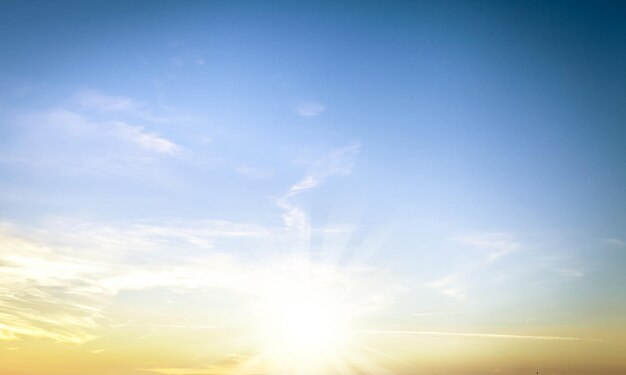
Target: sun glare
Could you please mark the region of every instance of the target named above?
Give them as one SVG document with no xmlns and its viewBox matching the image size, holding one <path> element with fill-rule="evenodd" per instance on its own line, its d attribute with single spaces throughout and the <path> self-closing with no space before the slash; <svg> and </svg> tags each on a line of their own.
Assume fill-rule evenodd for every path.
<svg viewBox="0 0 626 375">
<path fill-rule="evenodd" d="M 345 350 L 347 344 L 350 327 L 350 311 L 335 289 L 316 283 L 311 280 L 286 280 L 271 287 L 259 311 L 262 324 L 264 351 L 273 366 L 298 373 L 320 371 L 336 362 Z"/>
</svg>

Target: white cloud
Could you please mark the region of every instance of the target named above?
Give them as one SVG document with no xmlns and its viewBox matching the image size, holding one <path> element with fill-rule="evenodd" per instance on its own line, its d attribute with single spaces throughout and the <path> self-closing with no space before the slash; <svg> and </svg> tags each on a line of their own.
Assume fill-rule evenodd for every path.
<svg viewBox="0 0 626 375">
<path fill-rule="evenodd" d="M 530 335 L 507 334 L 491 333 L 479 333 L 457 332 L 422 331 L 406 330 L 361 330 L 357 332 L 380 334 L 396 334 L 413 335 L 436 336 L 467 337 L 483 338 L 504 339 L 533 340 L 562 341 L 589 341 L 600 342 L 605 340 L 594 338 L 573 337 L 567 336 Z"/>
<path fill-rule="evenodd" d="M 204 368 L 192 367 L 194 368 L 142 368 L 138 370 L 147 371 L 159 374 L 166 375 L 218 375 L 223 374 L 229 370 L 221 367 L 215 366 Z"/>
<path fill-rule="evenodd" d="M 584 263 L 582 263 L 575 257 L 571 255 L 560 255 L 554 254 L 552 255 L 545 255 L 535 258 L 536 267 L 544 271 L 542 279 L 536 281 L 536 285 L 547 284 L 552 284 L 570 280 L 580 278 L 585 276 L 585 270 Z"/>
<path fill-rule="evenodd" d="M 24 118 L 24 122 L 46 126 L 63 131 L 72 136 L 90 140 L 96 142 L 100 143 L 105 139 L 113 140 L 117 139 L 128 143 L 133 144 L 142 150 L 163 154 L 174 154 L 182 148 L 174 142 L 154 132 L 146 130 L 146 126 L 135 125 L 113 118 L 109 120 L 98 120 L 87 114 L 73 111 L 63 108 L 55 108 L 41 114 Z"/>
<path fill-rule="evenodd" d="M 511 234 L 505 233 L 474 233 L 455 237 L 451 239 L 464 245 L 471 247 L 483 253 L 488 262 L 492 262 L 502 257 L 518 251 L 521 247 L 520 243 Z"/>
<path fill-rule="evenodd" d="M 320 282 L 340 286 L 363 279 L 367 283 L 370 279 L 359 269 L 350 269 L 315 263 L 294 263 L 289 260 L 259 262 L 257 258 L 246 259 L 232 241 L 242 240 L 242 248 L 254 247 L 257 255 L 265 249 L 276 251 L 275 244 L 281 233 L 252 225 L 231 223 L 222 221 L 190 221 L 158 224 L 122 223 L 111 225 L 63 220 L 55 220 L 36 228 L 25 229 L 8 223 L 0 224 L 0 337 L 4 341 L 17 340 L 28 336 L 79 344 L 92 340 L 104 326 L 125 321 L 109 322 L 106 310 L 116 295 L 124 291 L 139 291 L 157 288 L 165 288 L 185 295 L 215 289 L 224 291 L 246 303 L 259 297 L 264 288 L 282 284 L 306 273 Z M 370 287 L 358 291 L 363 311 L 379 307 L 381 302 L 366 298 L 377 291 Z M 212 321 L 202 327 L 220 327 Z M 140 254 L 141 263 L 131 262 Z"/>
<path fill-rule="evenodd" d="M 170 121 L 187 121 L 183 118 L 165 117 L 155 117 L 135 100 L 128 98 L 107 96 L 94 91 L 82 91 L 60 102 L 59 105 L 36 111 L 26 111 L 18 112 L 8 120 L 7 129 L 11 134 L 12 141 L 0 152 L 0 160 L 31 172 L 53 171 L 62 173 L 66 176 L 87 176 L 99 178 L 145 181 L 161 186 L 180 187 L 180 179 L 174 177 L 173 167 L 189 160 L 190 150 L 164 133 L 176 134 L 179 130 L 172 127 Z"/>
<path fill-rule="evenodd" d="M 289 189 L 286 195 L 288 197 L 292 196 L 311 189 L 321 183 L 321 180 L 317 176 L 311 175 L 307 175 L 304 179 L 293 185 Z"/>
<path fill-rule="evenodd" d="M 583 272 L 577 269 L 571 268 L 554 268 L 553 271 L 557 273 L 559 275 L 566 278 L 578 278 L 584 276 Z"/>
<path fill-rule="evenodd" d="M 247 225 L 241 225 L 218 221 L 191 222 L 172 225 L 125 224 L 118 227 L 62 220 L 49 222 L 44 228 L 26 230 L 7 223 L 0 224 L 0 334 L 0 340 L 16 340 L 23 336 L 43 337 L 62 342 L 81 343 L 92 340 L 94 329 L 104 322 L 103 309 L 116 294 L 124 290 L 138 290 L 159 287 L 187 289 L 214 287 L 237 289 L 246 289 L 252 282 L 253 272 L 243 266 L 234 264 L 231 257 L 215 252 L 198 257 L 193 250 L 212 248 L 220 238 L 260 238 L 267 235 L 265 230 Z M 148 267 L 129 264 L 127 258 L 138 251 L 156 257 Z M 167 253 L 172 246 L 178 248 L 179 260 L 162 263 L 158 261 L 160 254 Z M 190 253 L 184 257 L 182 249 L 189 249 Z"/>
<path fill-rule="evenodd" d="M 420 317 L 424 317 L 441 316 L 454 315 L 458 314 L 458 312 L 444 311 L 442 312 L 415 312 L 411 314 L 411 316 Z"/>
<path fill-rule="evenodd" d="M 46 337 L 57 341 L 79 343 L 90 340 L 93 336 L 90 332 L 100 317 L 101 300 L 107 293 L 95 282 L 107 271 L 105 266 L 89 256 L 81 255 L 77 257 L 70 255 L 65 248 L 27 239 L 11 234 L 5 225 L 0 236 L 0 262 L 2 266 L 0 277 L 0 339 L 18 339 L 22 336 Z"/>
<path fill-rule="evenodd" d="M 478 261 L 472 261 L 465 265 L 462 271 L 450 274 L 424 284 L 424 286 L 431 288 L 447 296 L 461 300 L 466 297 L 466 292 L 472 284 L 467 282 L 469 276 L 475 273 L 481 269 L 490 265 L 497 260 L 505 256 L 518 251 L 521 247 L 520 243 L 516 240 L 514 236 L 508 233 L 498 233 L 488 232 L 486 233 L 471 233 L 449 238 L 453 241 L 473 249 L 477 251 Z"/>
<path fill-rule="evenodd" d="M 107 95 L 95 90 L 84 90 L 77 93 L 73 96 L 73 102 L 84 108 L 94 110 L 106 112 L 134 111 L 138 110 L 141 106 L 138 102 L 131 98 L 120 96 Z"/>
<path fill-rule="evenodd" d="M 78 113 L 62 108 L 54 108 L 44 113 L 24 118 L 24 121 L 29 124 L 37 125 L 41 125 L 45 127 L 52 127 L 65 132 L 73 136 L 89 136 L 96 132 L 98 127 L 97 125 L 91 122 L 84 116 Z"/>
<path fill-rule="evenodd" d="M 424 284 L 424 286 L 434 289 L 443 294 L 450 297 L 457 299 L 465 299 L 465 287 L 459 276 L 455 274 L 451 274 Z"/>
<path fill-rule="evenodd" d="M 143 126 L 131 125 L 121 122 L 115 122 L 111 124 L 112 126 L 112 134 L 124 140 L 137 145 L 145 150 L 152 151 L 159 153 L 170 154 L 174 154 L 179 150 L 179 146 L 173 142 L 167 139 L 162 137 L 155 133 L 147 132 Z"/>
<path fill-rule="evenodd" d="M 326 110 L 325 106 L 315 101 L 308 101 L 304 102 L 300 102 L 297 107 L 298 114 L 304 117 L 314 117 L 321 114 Z"/>
<path fill-rule="evenodd" d="M 333 175 L 345 175 L 351 173 L 353 167 L 354 161 L 360 150 L 360 143 L 355 143 L 344 147 L 332 150 L 322 157 L 312 163 L 309 171 L 302 180 L 291 186 L 283 196 L 277 199 L 277 204 L 283 211 L 283 221 L 287 229 L 293 229 L 305 235 L 310 231 L 310 225 L 306 214 L 301 207 L 291 202 L 291 198 L 297 195 L 310 190 L 322 183 L 329 177 Z"/>
</svg>

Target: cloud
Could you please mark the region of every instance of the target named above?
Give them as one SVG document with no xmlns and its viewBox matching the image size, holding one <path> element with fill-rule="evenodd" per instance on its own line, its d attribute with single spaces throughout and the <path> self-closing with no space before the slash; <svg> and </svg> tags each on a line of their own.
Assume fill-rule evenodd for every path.
<svg viewBox="0 0 626 375">
<path fill-rule="evenodd" d="M 220 238 L 259 238 L 265 236 L 265 231 L 246 225 L 240 225 L 223 222 L 188 222 L 179 226 L 165 225 L 126 224 L 118 227 L 61 220 L 48 223 L 44 228 L 26 230 L 7 223 L 0 225 L 0 328 L 0 340 L 16 340 L 23 336 L 42 337 L 61 342 L 83 343 L 95 337 L 93 332 L 104 320 L 103 309 L 115 295 L 124 290 L 140 290 L 158 287 L 177 288 L 183 290 L 215 287 L 247 290 L 252 283 L 253 272 L 242 266 L 234 266 L 231 257 L 215 252 L 201 256 L 195 251 L 213 247 Z M 128 258 L 138 252 L 147 254 L 141 257 L 150 266 L 141 266 L 128 263 Z M 179 259 L 162 258 L 173 245 L 178 249 Z"/>
<path fill-rule="evenodd" d="M 131 125 L 121 122 L 115 122 L 111 124 L 112 128 L 112 134 L 117 137 L 126 141 L 137 145 L 142 149 L 159 153 L 170 154 L 176 153 L 180 148 L 177 144 L 155 133 L 147 132 L 143 126 Z"/>
<path fill-rule="evenodd" d="M 502 257 L 513 253 L 520 250 L 521 245 L 511 234 L 487 232 L 488 233 L 472 233 L 449 238 L 453 241 L 478 251 L 479 255 L 479 261 L 466 264 L 462 271 L 451 274 L 429 282 L 423 285 L 455 299 L 463 300 L 466 296 L 466 292 L 468 286 L 465 280 L 470 275 L 491 264 Z"/>
<path fill-rule="evenodd" d="M 113 120 L 119 120 L 122 116 L 138 120 L 157 123 L 169 123 L 177 121 L 186 121 L 190 119 L 187 116 L 183 115 L 173 108 L 159 101 L 157 106 L 152 106 L 148 104 L 131 97 L 111 95 L 97 90 L 79 90 L 67 100 L 60 104 L 62 108 L 80 113 L 86 115 L 92 115 L 100 117 L 107 116 Z"/>
<path fill-rule="evenodd" d="M 559 275 L 566 278 L 578 278 L 584 276 L 583 272 L 577 269 L 571 268 L 554 268 L 553 271 L 557 273 Z"/>
<path fill-rule="evenodd" d="M 310 163 L 309 171 L 302 180 L 290 187 L 286 195 L 288 197 L 296 195 L 300 193 L 311 189 L 317 186 L 323 182 L 329 177 L 335 175 L 346 175 L 351 173 L 353 168 L 355 159 L 360 151 L 361 143 L 353 143 L 347 146 L 331 150 L 319 158 Z"/>
<path fill-rule="evenodd" d="M 124 321 L 110 321 L 106 310 L 119 293 L 163 288 L 183 296 L 210 290 L 221 290 L 240 301 L 242 306 L 262 297 L 265 290 L 306 275 L 320 285 L 331 285 L 335 289 L 358 282 L 370 283 L 371 269 L 366 276 L 363 269 L 331 266 L 317 263 L 294 263 L 281 257 L 261 262 L 255 257 L 248 259 L 240 249 L 256 248 L 255 255 L 268 251 L 275 251 L 282 232 L 273 232 L 268 229 L 248 224 L 239 224 L 221 221 L 186 221 L 156 224 L 134 223 L 102 224 L 59 219 L 35 228 L 24 228 L 6 222 L 0 225 L 0 341 L 20 340 L 25 337 L 39 337 L 61 342 L 80 344 L 93 340 L 104 327 L 125 327 Z M 200 325 L 170 321 L 165 325 L 160 321 L 152 322 L 143 318 L 140 323 L 155 329 L 220 329 L 219 322 L 210 321 Z M 362 310 L 367 311 L 379 306 L 381 302 L 367 298 L 377 290 L 370 286 L 359 291 L 351 288 L 349 293 L 361 293 Z"/>
<path fill-rule="evenodd" d="M 137 146 L 143 150 L 159 153 L 172 154 L 179 150 L 180 146 L 154 132 L 147 131 L 144 126 L 129 124 L 123 121 L 115 120 L 98 121 L 86 115 L 61 108 L 55 108 L 31 120 L 35 120 L 40 121 L 43 126 L 48 126 L 65 131 L 70 135 L 99 142 L 107 138 L 112 139 L 118 139 Z"/>
<path fill-rule="evenodd" d="M 222 375 L 230 372 L 232 369 L 219 366 L 209 366 L 211 367 L 195 368 L 144 368 L 139 370 L 146 371 L 150 371 L 158 374 L 167 375 Z"/>
<path fill-rule="evenodd" d="M 164 135 L 153 127 L 153 122 L 148 120 L 138 123 L 137 117 L 130 116 L 121 108 L 132 108 L 128 102 L 120 99 L 118 103 L 102 104 L 103 109 L 116 108 L 120 110 L 99 112 L 82 106 L 56 106 L 38 112 L 20 113 L 13 117 L 8 128 L 14 140 L 0 154 L 0 160 L 17 165 L 21 168 L 50 169 L 77 174 L 157 180 L 169 184 L 177 183 L 172 179 L 167 178 L 167 171 L 161 161 L 165 157 L 177 156 L 177 160 L 181 160 L 186 154 L 187 149 Z"/>
<path fill-rule="evenodd" d="M 424 286 L 434 289 L 438 291 L 443 294 L 456 299 L 465 299 L 465 287 L 459 276 L 455 274 L 451 274 L 446 276 L 424 284 Z"/>
<path fill-rule="evenodd" d="M 520 244 L 511 234 L 505 233 L 474 233 L 455 237 L 451 239 L 457 242 L 475 249 L 483 253 L 488 262 L 492 262 L 502 257 L 513 253 L 520 250 L 521 246 Z"/>
<path fill-rule="evenodd" d="M 288 197 L 293 196 L 302 192 L 304 192 L 313 188 L 320 184 L 322 182 L 319 176 L 311 175 L 307 175 L 304 179 L 293 185 L 289 189 L 286 195 Z"/>
<path fill-rule="evenodd" d="M 319 115 L 326 110 L 325 106 L 315 101 L 307 101 L 305 102 L 300 102 L 297 107 L 297 111 L 300 116 L 307 117 L 314 117 Z"/>
<path fill-rule="evenodd" d="M 2 264 L 0 278 L 0 338 L 5 340 L 18 339 L 23 336 L 46 337 L 60 342 L 81 343 L 93 338 L 89 331 L 100 316 L 99 311 L 103 306 L 100 302 L 106 291 L 99 287 L 96 281 L 104 270 L 103 266 L 94 260 L 83 256 L 75 257 L 67 254 L 66 249 L 52 247 L 48 244 L 33 241 L 9 234 L 5 229 L 0 236 L 0 260 Z"/>
<path fill-rule="evenodd" d="M 293 197 L 316 187 L 322 183 L 329 177 L 333 175 L 346 175 L 351 173 L 353 167 L 354 161 L 360 150 L 360 143 L 353 143 L 353 144 L 340 148 L 332 150 L 320 158 L 311 163 L 310 169 L 303 179 L 290 187 L 285 194 L 276 200 L 277 206 L 283 210 L 283 220 L 284 224 L 287 229 L 293 229 L 301 233 L 307 233 L 310 229 L 310 225 L 306 214 L 301 207 L 291 202 Z"/>
<path fill-rule="evenodd" d="M 147 130 L 145 125 L 140 125 L 132 124 L 125 120 L 114 114 L 110 114 L 107 119 L 102 120 L 97 119 L 88 112 L 72 114 L 68 110 L 60 110 L 65 113 L 65 122 L 70 116 L 75 124 L 78 117 L 80 117 L 79 121 L 83 128 L 88 128 L 94 137 L 108 136 L 122 140 L 129 143 L 134 144 L 143 150 L 164 154 L 174 154 L 182 148 L 174 142 L 160 135 L 156 132 Z M 141 109 L 141 106 L 134 99 L 122 97 L 108 96 L 91 90 L 86 96 L 83 92 L 82 97 L 83 107 L 87 101 L 87 108 L 111 112 L 120 112 L 125 111 L 138 116 L 144 120 L 162 122 L 163 118 L 157 118 Z"/>
<path fill-rule="evenodd" d="M 441 316 L 454 315 L 458 314 L 458 312 L 444 311 L 442 312 L 415 312 L 410 315 L 413 316 L 418 317 L 422 317 Z"/>
<path fill-rule="evenodd" d="M 544 271 L 538 274 L 542 277 L 535 281 L 535 285 L 546 285 L 565 282 L 584 277 L 586 273 L 585 264 L 576 257 L 572 255 L 566 254 L 559 255 L 557 254 L 537 256 L 534 260 L 536 269 Z"/>
<path fill-rule="evenodd" d="M 563 341 L 585 341 L 602 342 L 602 339 L 577 337 L 561 336 L 533 335 L 502 334 L 492 333 L 478 333 L 456 332 L 421 331 L 405 330 L 360 330 L 356 332 L 380 334 L 392 334 L 413 335 L 436 336 L 467 337 L 483 338 L 504 339 L 531 340 Z"/>
<path fill-rule="evenodd" d="M 107 112 L 137 111 L 143 106 L 134 99 L 128 97 L 107 95 L 95 90 L 84 90 L 74 94 L 72 102 L 86 109 Z"/>
</svg>

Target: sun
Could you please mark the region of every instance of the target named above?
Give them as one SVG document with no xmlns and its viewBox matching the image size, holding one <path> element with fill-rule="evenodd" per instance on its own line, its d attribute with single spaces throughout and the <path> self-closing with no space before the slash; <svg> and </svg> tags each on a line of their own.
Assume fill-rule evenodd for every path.
<svg viewBox="0 0 626 375">
<path fill-rule="evenodd" d="M 268 289 L 258 310 L 262 331 L 262 343 L 266 358 L 271 362 L 272 366 L 290 373 L 320 373 L 340 360 L 348 345 L 351 325 L 351 310 L 339 291 L 322 281 L 308 277 L 298 277 L 278 281 Z"/>
<path fill-rule="evenodd" d="M 295 356 L 305 355 L 309 356 L 332 350 L 343 342 L 346 331 L 346 319 L 342 314 L 341 307 L 336 301 L 332 301 L 328 296 L 324 296 L 310 290 L 300 290 L 294 295 L 283 295 L 281 301 L 275 302 L 272 313 L 269 319 L 269 326 L 274 343 Z"/>
</svg>

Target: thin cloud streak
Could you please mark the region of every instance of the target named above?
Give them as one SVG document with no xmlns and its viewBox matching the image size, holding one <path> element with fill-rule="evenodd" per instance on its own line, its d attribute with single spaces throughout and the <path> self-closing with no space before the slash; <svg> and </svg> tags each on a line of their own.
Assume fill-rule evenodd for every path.
<svg viewBox="0 0 626 375">
<path fill-rule="evenodd" d="M 319 115 L 326 110 L 325 106 L 318 102 L 312 101 L 310 102 L 301 102 L 298 104 L 297 111 L 300 116 L 307 117 L 314 117 Z"/>
<path fill-rule="evenodd" d="M 115 118 L 103 121 L 94 120 L 89 114 L 70 110 L 63 108 L 54 108 L 30 121 L 41 122 L 44 126 L 48 126 L 78 138 L 95 142 L 101 142 L 103 137 L 120 140 L 137 146 L 141 149 L 158 153 L 173 154 L 181 147 L 172 141 L 161 136 L 154 132 L 149 131 L 143 126 L 130 124 Z"/>
<path fill-rule="evenodd" d="M 384 334 L 420 335 L 427 336 L 440 336 L 463 337 L 489 338 L 504 339 L 538 340 L 563 341 L 583 341 L 602 342 L 606 341 L 602 339 L 560 336 L 528 335 L 503 334 L 485 333 L 448 332 L 430 331 L 397 330 L 396 330 L 356 330 L 353 332 L 361 333 Z"/>
<path fill-rule="evenodd" d="M 447 296 L 461 300 L 465 298 L 465 288 L 464 284 L 458 275 L 454 274 L 446 276 L 424 284 L 424 286 L 434 289 Z"/>
<path fill-rule="evenodd" d="M 87 112 L 98 115 L 106 114 L 109 116 L 128 116 L 150 122 L 165 123 L 169 123 L 175 121 L 188 120 L 187 116 L 181 116 L 176 109 L 170 108 L 160 108 L 160 112 L 166 112 L 168 115 L 156 114 L 153 106 L 130 97 L 106 94 L 100 91 L 92 89 L 87 89 L 76 92 L 70 99 L 66 101 L 66 107 L 75 108 L 79 113 Z"/>
<path fill-rule="evenodd" d="M 147 111 L 146 106 L 131 98 L 105 95 L 95 91 L 80 91 L 73 96 L 43 109 L 32 111 L 18 111 L 9 118 L 9 125 L 14 137 L 21 140 L 0 154 L 0 160 L 6 163 L 30 170 L 44 169 L 68 172 L 72 174 L 123 178 L 148 179 L 172 185 L 176 181 L 168 176 L 168 172 L 161 163 L 164 159 L 182 161 L 190 151 L 185 147 L 162 133 L 172 131 L 173 127 L 154 126 L 156 122 L 163 122 Z"/>
<path fill-rule="evenodd" d="M 165 324 L 138 324 L 129 323 L 125 324 L 121 324 L 116 327 L 137 327 L 160 328 L 164 328 L 187 329 L 204 329 L 213 330 L 213 329 L 217 330 L 222 329 L 229 328 L 231 327 L 227 327 L 215 325 L 187 325 Z"/>
<path fill-rule="evenodd" d="M 283 222 L 286 229 L 293 230 L 298 233 L 305 235 L 310 232 L 310 225 L 308 217 L 302 208 L 290 201 L 293 197 L 317 187 L 329 177 L 333 175 L 346 175 L 351 173 L 355 158 L 358 154 L 360 150 L 360 143 L 354 143 L 350 145 L 333 150 L 325 155 L 320 159 L 314 162 L 308 174 L 300 181 L 290 187 L 285 194 L 276 200 L 276 205 L 283 210 Z"/>
<path fill-rule="evenodd" d="M 78 92 L 73 96 L 72 101 L 82 107 L 89 109 L 105 112 L 137 111 L 142 107 L 137 101 L 131 98 L 127 97 L 107 95 L 95 90 L 84 90 Z"/>
<path fill-rule="evenodd" d="M 465 235 L 451 238 L 456 242 L 475 249 L 481 252 L 485 255 L 487 262 L 493 262 L 502 257 L 511 254 L 520 250 L 521 246 L 519 242 L 509 233 L 473 233 Z"/>
</svg>

